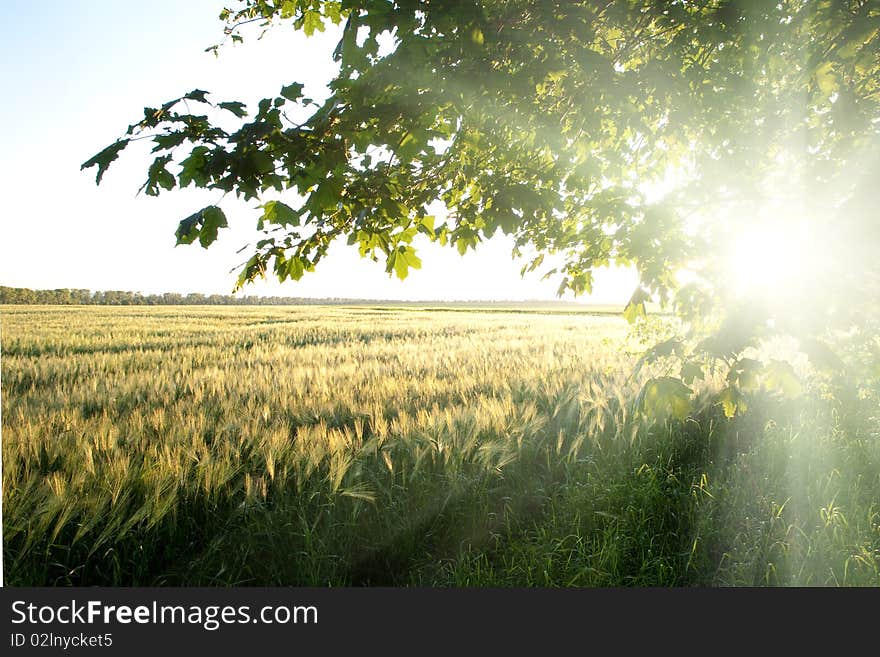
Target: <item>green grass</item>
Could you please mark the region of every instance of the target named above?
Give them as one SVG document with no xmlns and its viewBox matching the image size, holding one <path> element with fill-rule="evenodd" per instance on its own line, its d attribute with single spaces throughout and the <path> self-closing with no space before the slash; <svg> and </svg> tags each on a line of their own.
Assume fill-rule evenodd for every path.
<svg viewBox="0 0 880 657">
<path fill-rule="evenodd" d="M 376 308 L 181 308 L 3 307 L 2 312 L 2 427 L 5 584 L 18 585 L 333 585 L 600 586 L 880 585 L 880 440 L 875 398 L 826 399 L 814 392 L 787 404 L 767 399 L 732 421 L 707 402 L 686 422 L 656 422 L 640 416 L 632 405 L 641 383 L 630 376 L 633 358 L 626 349 L 626 327 L 618 318 L 586 315 Z"/>
</svg>

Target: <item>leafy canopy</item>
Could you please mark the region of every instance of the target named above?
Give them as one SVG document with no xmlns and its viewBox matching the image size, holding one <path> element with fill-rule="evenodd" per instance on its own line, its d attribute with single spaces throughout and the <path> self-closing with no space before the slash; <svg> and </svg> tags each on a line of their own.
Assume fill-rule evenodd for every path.
<svg viewBox="0 0 880 657">
<path fill-rule="evenodd" d="M 300 83 L 284 83 L 278 95 L 260 100 L 253 115 L 242 101 L 216 102 L 202 89 L 146 110 L 121 138 L 82 165 L 97 168 L 97 182 L 131 140 L 151 139 L 155 155 L 143 187 L 148 195 L 191 185 L 260 201 L 257 225 L 265 233 L 240 271 L 238 286 L 270 272 L 282 281 L 312 270 L 339 237 L 401 278 L 421 264 L 412 243 L 418 234 L 464 253 L 498 231 L 513 237 L 517 255 L 532 249 L 539 254 L 523 271 L 540 268 L 547 253 L 563 263 L 545 274 L 561 277 L 559 292 L 589 293 L 597 266 L 634 265 L 641 280 L 625 312 L 633 323 L 643 316 L 650 297 L 674 306 L 691 328 L 689 353 L 736 363 L 736 356 L 772 328 L 811 339 L 856 326 L 864 337 L 875 331 L 878 293 L 876 187 L 880 175 L 880 7 L 875 0 L 651 0 L 565 1 L 528 0 L 244 0 L 221 14 L 227 38 L 239 43 L 248 22 L 267 28 L 286 22 L 310 35 L 336 24 L 342 33 L 333 56 L 340 67 L 324 103 L 305 98 Z M 726 244 L 751 223 L 766 221 L 768 215 L 793 217 L 788 229 L 822 236 L 825 250 L 802 285 L 788 297 L 742 311 L 719 264 Z M 215 204 L 181 221 L 177 242 L 210 246 L 227 220 Z M 654 393 L 671 390 L 675 415 L 681 415 L 683 390 L 665 379 L 655 381 Z M 693 380 L 698 365 L 686 363 L 681 376 Z M 299 124 L 287 118 L 292 108 L 308 116 Z M 678 273 L 690 269 L 691 283 L 681 286 Z M 694 342 L 700 330 L 712 339 Z"/>
</svg>

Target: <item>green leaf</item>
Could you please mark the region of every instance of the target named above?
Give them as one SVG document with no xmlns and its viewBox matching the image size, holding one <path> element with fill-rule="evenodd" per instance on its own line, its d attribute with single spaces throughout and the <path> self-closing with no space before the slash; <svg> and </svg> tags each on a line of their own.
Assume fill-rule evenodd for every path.
<svg viewBox="0 0 880 657">
<path fill-rule="evenodd" d="M 260 174 L 265 174 L 274 171 L 275 167 L 274 159 L 267 153 L 261 150 L 256 150 L 251 152 L 249 158 L 254 170 Z"/>
<path fill-rule="evenodd" d="M 182 169 L 178 176 L 179 186 L 183 188 L 194 182 L 197 187 L 204 187 L 207 183 L 207 177 L 204 172 L 204 168 L 206 164 L 206 156 L 209 152 L 208 148 L 204 146 L 197 146 L 191 151 L 190 156 L 180 162 Z"/>
<path fill-rule="evenodd" d="M 419 225 L 424 227 L 432 237 L 434 236 L 435 224 L 436 217 L 432 215 L 422 215 L 418 221 Z"/>
<path fill-rule="evenodd" d="M 303 84 L 297 83 L 292 83 L 292 84 L 282 87 L 280 94 L 286 99 L 290 101 L 295 101 L 302 97 Z"/>
<path fill-rule="evenodd" d="M 159 187 L 169 190 L 173 188 L 176 184 L 174 176 L 166 169 L 166 165 L 172 160 L 171 155 L 156 158 L 148 170 L 148 178 L 144 186 L 147 195 L 156 196 L 159 194 Z"/>
<path fill-rule="evenodd" d="M 634 292 L 629 301 L 624 309 L 623 314 L 628 323 L 633 324 L 640 318 L 646 318 L 646 309 L 645 302 L 650 300 L 650 295 L 639 286 Z"/>
<path fill-rule="evenodd" d="M 193 100 L 199 102 L 206 103 L 210 102 L 206 99 L 207 92 L 203 90 L 196 89 L 183 96 L 184 99 Z"/>
<path fill-rule="evenodd" d="M 790 399 L 799 396 L 803 390 L 803 386 L 795 373 L 791 364 L 785 361 L 777 360 L 772 360 L 769 364 L 765 366 L 765 386 L 769 389 L 774 389 L 782 392 L 785 397 Z"/>
<path fill-rule="evenodd" d="M 216 240 L 219 228 L 227 227 L 228 223 L 224 213 L 219 207 L 212 205 L 200 210 L 181 221 L 176 231 L 177 245 L 193 243 L 197 238 L 204 249 Z"/>
<path fill-rule="evenodd" d="M 100 184 L 102 178 L 104 173 L 112 162 L 117 159 L 119 154 L 129 143 L 129 139 L 120 139 L 104 149 L 88 160 L 81 165 L 81 171 L 94 166 L 98 167 L 96 178 L 96 184 Z"/>
<path fill-rule="evenodd" d="M 718 394 L 718 401 L 722 406 L 724 413 L 727 418 L 732 418 L 738 413 L 742 413 L 746 411 L 748 407 L 747 401 L 740 391 L 732 385 L 727 387 Z"/>
<path fill-rule="evenodd" d="M 300 213 L 289 206 L 282 202 L 273 200 L 268 202 L 261 206 L 264 210 L 262 217 L 260 219 L 260 229 L 262 229 L 262 223 L 266 223 L 285 226 L 299 226 L 301 219 Z"/>
<path fill-rule="evenodd" d="M 180 223 L 175 233 L 177 240 L 177 245 L 186 244 L 190 244 L 199 236 L 200 226 L 202 219 L 202 209 L 184 219 Z"/>
<path fill-rule="evenodd" d="M 336 178 L 330 178 L 321 181 L 319 185 L 314 189 L 309 198 L 308 202 L 313 214 L 319 214 L 325 210 L 334 209 L 339 202 L 341 187 L 341 181 Z"/>
<path fill-rule="evenodd" d="M 411 269 L 421 269 L 422 264 L 420 258 L 416 254 L 415 250 L 411 247 L 404 247 L 400 253 L 404 260 Z"/>
<path fill-rule="evenodd" d="M 410 268 L 417 269 L 421 269 L 421 260 L 416 256 L 415 251 L 412 247 L 402 246 L 390 253 L 388 258 L 387 271 L 394 271 L 400 280 L 404 280 L 407 276 Z"/>
<path fill-rule="evenodd" d="M 324 11 L 326 16 L 332 21 L 334 25 L 338 25 L 341 21 L 342 17 L 341 8 L 341 3 L 334 0 L 325 3 Z"/>
<path fill-rule="evenodd" d="M 244 103 L 236 101 L 219 102 L 218 107 L 226 110 L 241 118 L 247 115 Z"/>
<path fill-rule="evenodd" d="M 400 280 L 404 280 L 408 275 L 408 266 L 405 261 L 400 255 L 399 253 L 392 254 L 393 260 L 393 264 L 394 270 L 397 276 Z"/>
<path fill-rule="evenodd" d="M 681 367 L 681 377 L 685 384 L 690 385 L 696 380 L 701 380 L 704 378 L 704 374 L 701 365 L 695 362 L 684 362 Z"/>
<path fill-rule="evenodd" d="M 287 262 L 288 270 L 288 276 L 295 281 L 301 280 L 305 270 L 303 262 L 300 257 L 293 257 Z"/>
<path fill-rule="evenodd" d="M 753 392 L 759 389 L 760 385 L 759 380 L 764 371 L 764 365 L 759 361 L 748 358 L 740 358 L 731 367 L 728 373 L 727 379 L 729 383 L 744 392 Z"/>
<path fill-rule="evenodd" d="M 298 4 L 297 0 L 284 0 L 281 6 L 281 18 L 290 18 L 294 16 Z"/>
<path fill-rule="evenodd" d="M 682 354 L 684 347 L 683 343 L 677 338 L 672 338 L 655 345 L 646 351 L 640 358 L 635 367 L 637 373 L 642 366 L 660 359 Z"/>
<path fill-rule="evenodd" d="M 169 150 L 183 143 L 187 137 L 186 133 L 182 132 L 172 132 L 174 133 L 156 135 L 152 138 L 156 145 L 151 152 L 156 152 L 162 150 Z"/>
<path fill-rule="evenodd" d="M 218 206 L 207 206 L 202 212 L 203 222 L 199 237 L 201 247 L 206 248 L 216 240 L 219 228 L 228 227 L 227 219 L 223 211 Z"/>
<path fill-rule="evenodd" d="M 464 256 L 469 246 L 470 248 L 475 249 L 478 242 L 478 237 L 471 232 L 457 237 L 455 244 L 456 248 L 460 255 Z"/>
<path fill-rule="evenodd" d="M 234 291 L 241 289 L 245 283 L 252 281 L 258 277 L 264 277 L 266 270 L 266 257 L 258 253 L 251 256 L 240 272 L 235 286 Z"/>
<path fill-rule="evenodd" d="M 324 32 L 324 26 L 320 13 L 313 10 L 306 10 L 303 15 L 303 30 L 307 36 L 312 36 L 316 31 Z"/>
<path fill-rule="evenodd" d="M 693 391 L 678 378 L 668 376 L 650 379 L 643 388 L 640 394 L 640 407 L 648 417 L 660 419 L 670 416 L 683 421 L 692 411 L 691 396 Z"/>
</svg>

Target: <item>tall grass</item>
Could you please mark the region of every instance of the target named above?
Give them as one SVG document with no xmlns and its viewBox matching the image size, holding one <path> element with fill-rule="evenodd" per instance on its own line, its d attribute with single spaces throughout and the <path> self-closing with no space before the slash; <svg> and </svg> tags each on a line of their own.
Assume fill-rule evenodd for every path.
<svg viewBox="0 0 880 657">
<path fill-rule="evenodd" d="M 359 308 L 6 308 L 2 310 L 2 389 L 4 557 L 6 584 L 219 585 L 248 584 L 349 585 L 605 585 L 880 584 L 880 450 L 873 405 L 856 401 L 846 408 L 818 399 L 789 408 L 757 405 L 748 416 L 728 422 L 709 403 L 686 423 L 655 422 L 642 417 L 632 405 L 641 382 L 633 377 L 620 320 L 573 314 L 495 313 Z"/>
</svg>

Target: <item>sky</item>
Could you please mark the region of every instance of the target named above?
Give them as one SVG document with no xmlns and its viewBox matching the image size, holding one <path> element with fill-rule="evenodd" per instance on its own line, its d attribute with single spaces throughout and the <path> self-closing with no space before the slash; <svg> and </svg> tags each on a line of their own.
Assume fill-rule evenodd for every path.
<svg viewBox="0 0 880 657">
<path fill-rule="evenodd" d="M 305 96 L 321 98 L 335 70 L 330 54 L 336 43 L 333 30 L 309 38 L 287 26 L 272 29 L 261 39 L 251 32 L 243 45 L 222 47 L 218 58 L 204 50 L 222 39 L 222 24 L 217 18 L 225 0 L 152 0 L 148 2 L 121 2 L 117 0 L 49 0 L 0 4 L 4 36 L 0 43 L 0 70 L 5 100 L 0 106 L 4 153 L 0 165 L 0 178 L 4 183 L 0 214 L 0 285 L 39 289 L 72 288 L 131 290 L 146 293 L 173 292 L 230 293 L 244 255 L 235 252 L 255 238 L 256 201 L 222 200 L 231 225 L 207 251 L 196 245 L 175 247 L 174 231 L 182 218 L 219 199 L 217 192 L 189 188 L 153 197 L 136 194 L 146 176 L 149 148 L 128 148 L 106 173 L 99 188 L 95 183 L 95 169 L 80 171 L 80 164 L 114 140 L 143 115 L 143 106 L 153 106 L 197 88 L 209 91 L 213 100 L 241 100 L 254 110 L 260 98 L 277 95 L 281 86 L 294 82 L 305 83 Z M 363 259 L 341 239 L 314 271 L 297 282 L 260 281 L 245 288 L 243 294 L 412 300 L 555 300 L 559 279 L 541 280 L 539 272 L 520 277 L 523 261 L 512 260 L 510 239 L 500 235 L 461 257 L 454 248 L 416 242 L 423 266 L 401 281 L 385 273 L 383 264 Z M 592 303 L 626 303 L 637 282 L 631 271 L 598 270 L 593 295 L 576 300 Z"/>
</svg>

